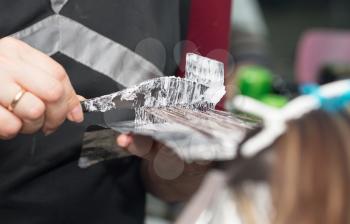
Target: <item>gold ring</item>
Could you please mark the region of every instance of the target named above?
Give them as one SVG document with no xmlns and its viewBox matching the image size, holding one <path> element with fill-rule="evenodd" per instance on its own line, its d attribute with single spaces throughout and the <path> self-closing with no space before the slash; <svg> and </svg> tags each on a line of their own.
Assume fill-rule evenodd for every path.
<svg viewBox="0 0 350 224">
<path fill-rule="evenodd" d="M 8 109 L 11 113 L 13 111 L 15 107 L 24 95 L 26 92 L 25 90 L 21 89 L 15 96 L 14 98 L 8 107 Z"/>
</svg>

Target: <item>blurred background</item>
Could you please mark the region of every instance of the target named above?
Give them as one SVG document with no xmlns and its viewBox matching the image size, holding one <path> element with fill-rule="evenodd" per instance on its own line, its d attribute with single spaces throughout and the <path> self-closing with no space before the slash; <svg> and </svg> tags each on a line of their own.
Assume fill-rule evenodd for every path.
<svg viewBox="0 0 350 224">
<path fill-rule="evenodd" d="M 228 103 L 235 94 L 243 94 L 257 99 L 271 106 L 282 107 L 292 98 L 298 94 L 300 85 L 315 83 L 322 84 L 339 79 L 350 77 L 350 28 L 350 0 L 234 0 L 231 18 L 231 45 L 230 52 L 233 57 L 231 69 L 227 77 L 227 89 Z M 227 105 L 226 110 L 232 110 L 231 106 Z"/>
<path fill-rule="evenodd" d="M 295 70 L 294 68 L 298 43 L 303 33 L 311 29 L 320 28 L 346 30 L 350 32 L 350 0 L 260 0 L 258 1 L 265 19 L 268 32 L 268 36 L 267 40 L 269 44 L 272 66 L 275 72 L 288 78 L 292 78 Z"/>
<path fill-rule="evenodd" d="M 317 83 L 325 83 L 345 76 L 350 77 L 350 0 L 235 0 L 232 9 L 231 23 L 232 27 L 230 52 L 233 57 L 227 83 L 228 100 L 237 93 L 250 96 L 276 107 L 280 107 L 286 104 L 296 93 L 298 84 Z M 149 195 L 147 206 L 147 224 L 162 224 L 171 223 L 182 209 L 183 205 L 175 204 L 166 204 Z M 231 110 L 229 104 L 226 109 Z M 326 76 L 321 79 L 321 75 Z"/>
</svg>

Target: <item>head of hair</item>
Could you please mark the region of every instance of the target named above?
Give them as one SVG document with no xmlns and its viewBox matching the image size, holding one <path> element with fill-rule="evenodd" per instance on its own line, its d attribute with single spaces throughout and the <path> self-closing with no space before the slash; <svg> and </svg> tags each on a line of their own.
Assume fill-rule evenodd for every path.
<svg viewBox="0 0 350 224">
<path fill-rule="evenodd" d="M 245 180 L 258 179 L 264 178 L 269 184 L 274 211 L 270 223 L 279 224 L 323 224 L 350 223 L 350 116 L 347 112 L 329 113 L 318 110 L 309 113 L 298 119 L 289 122 L 286 132 L 274 142 L 272 146 L 265 150 L 254 158 L 246 161 L 242 159 L 228 172 L 231 177 L 230 184 L 234 190 L 240 189 Z M 266 154 L 273 152 L 273 162 L 268 166 L 261 164 L 266 164 Z M 259 178 L 251 174 L 258 169 L 261 174 Z"/>
<path fill-rule="evenodd" d="M 279 224 L 297 223 L 304 224 L 316 224 L 325 223 L 330 224 L 350 222 L 350 145 L 350 118 L 349 114 L 344 112 L 338 113 L 328 113 L 318 110 L 310 113 L 297 120 L 291 121 L 288 125 L 288 131 L 276 141 L 272 147 L 276 154 L 275 160 L 271 174 L 271 190 L 274 207 L 276 211 L 276 215 L 274 223 Z"/>
</svg>

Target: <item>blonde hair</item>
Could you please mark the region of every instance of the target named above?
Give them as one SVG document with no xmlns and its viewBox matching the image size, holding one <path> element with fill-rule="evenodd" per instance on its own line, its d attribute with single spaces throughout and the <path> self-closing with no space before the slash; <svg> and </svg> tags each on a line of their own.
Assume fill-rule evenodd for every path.
<svg viewBox="0 0 350 224">
<path fill-rule="evenodd" d="M 254 158 L 247 161 L 242 158 L 234 163 L 228 172 L 231 177 L 230 183 L 236 195 L 240 194 L 238 198 L 238 207 L 241 211 L 242 220 L 247 221 L 243 223 L 259 223 L 258 217 L 252 222 L 251 211 L 247 211 L 247 195 L 241 194 L 246 180 L 258 180 L 263 178 L 269 182 L 273 212 L 270 223 L 277 224 L 337 224 L 350 223 L 350 116 L 348 112 L 330 113 L 318 110 L 309 113 L 297 120 L 289 122 L 287 131 L 273 143 L 271 147 Z M 270 151 L 274 155 L 272 165 L 266 166 L 266 156 Z M 263 174 L 256 177 L 257 172 Z"/>
<path fill-rule="evenodd" d="M 321 111 L 314 111 L 297 120 L 293 121 L 289 123 L 287 132 L 276 141 L 273 147 L 276 152 L 276 161 L 272 168 L 271 185 L 272 198 L 276 216 L 273 223 L 278 224 L 287 224 L 291 223 L 306 224 L 320 224 L 325 223 L 330 224 L 345 223 L 349 223 L 350 207 L 349 201 L 350 191 L 350 122 L 348 113 L 343 113 L 331 114 Z"/>
</svg>

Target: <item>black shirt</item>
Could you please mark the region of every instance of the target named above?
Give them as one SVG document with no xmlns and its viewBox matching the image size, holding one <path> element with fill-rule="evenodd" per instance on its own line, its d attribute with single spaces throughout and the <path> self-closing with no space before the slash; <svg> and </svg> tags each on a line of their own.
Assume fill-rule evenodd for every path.
<svg viewBox="0 0 350 224">
<path fill-rule="evenodd" d="M 15 223 L 85 223 L 143 223 L 144 209 L 145 194 L 143 185 L 140 175 L 140 159 L 133 157 L 105 161 L 86 169 L 80 169 L 77 164 L 81 149 L 81 140 L 86 127 L 82 124 L 74 124 L 67 121 L 53 134 L 46 137 L 41 133 L 30 135 L 20 135 L 9 141 L 0 141 L 0 223 L 8 224 Z M 166 57 L 165 66 L 160 66 L 158 54 L 148 48 L 138 53 L 158 67 L 163 73 L 174 75 L 176 68 L 174 57 L 174 47 L 181 37 L 180 27 L 180 3 L 175 0 L 151 0 L 147 1 L 133 0 L 69 0 L 59 13 L 132 50 L 136 48 L 139 42 L 147 38 L 153 38 L 159 40 L 164 46 Z M 10 35 L 36 23 L 54 14 L 50 0 L 0 0 L 0 37 Z M 94 97 L 120 90 L 123 86 L 110 78 L 58 52 L 52 56 L 56 60 L 64 66 L 77 93 L 87 98 Z"/>
</svg>

